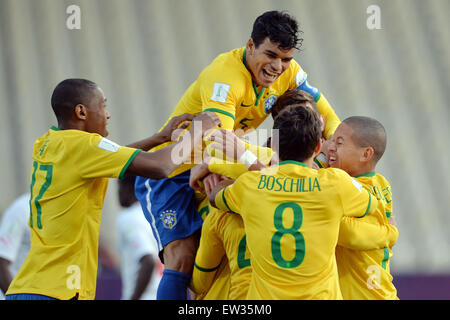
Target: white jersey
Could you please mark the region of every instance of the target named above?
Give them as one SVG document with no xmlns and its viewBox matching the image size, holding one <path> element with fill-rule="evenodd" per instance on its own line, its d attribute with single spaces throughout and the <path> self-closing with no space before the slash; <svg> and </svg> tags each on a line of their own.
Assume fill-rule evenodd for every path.
<svg viewBox="0 0 450 320">
<path fill-rule="evenodd" d="M 122 300 L 129 300 L 134 290 L 139 269 L 139 260 L 145 255 L 149 254 L 154 257 L 155 265 L 150 282 L 139 300 L 156 300 L 156 295 L 158 287 L 163 271 L 163 266 L 158 256 L 158 248 L 150 226 L 145 217 L 138 202 L 131 206 L 121 211 L 117 218 L 118 238 L 118 246 L 121 259 L 122 295 Z"/>
<path fill-rule="evenodd" d="M 9 268 L 10 274 L 14 277 L 24 261 L 30 249 L 30 229 L 28 225 L 29 217 L 30 217 L 29 204 L 30 194 L 28 193 L 16 199 L 5 211 L 0 224 L 0 257 L 7 260 L 11 261 Z M 5 298 L 2 291 L 0 289 L 0 300 L 4 300 Z"/>
</svg>

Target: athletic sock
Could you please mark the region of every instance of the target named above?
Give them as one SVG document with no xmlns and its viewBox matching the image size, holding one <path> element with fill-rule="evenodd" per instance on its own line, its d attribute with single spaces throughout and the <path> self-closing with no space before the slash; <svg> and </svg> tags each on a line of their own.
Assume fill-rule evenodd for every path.
<svg viewBox="0 0 450 320">
<path fill-rule="evenodd" d="M 157 294 L 157 300 L 188 300 L 187 291 L 191 277 L 191 275 L 172 270 L 165 269 L 164 271 L 158 287 Z"/>
</svg>

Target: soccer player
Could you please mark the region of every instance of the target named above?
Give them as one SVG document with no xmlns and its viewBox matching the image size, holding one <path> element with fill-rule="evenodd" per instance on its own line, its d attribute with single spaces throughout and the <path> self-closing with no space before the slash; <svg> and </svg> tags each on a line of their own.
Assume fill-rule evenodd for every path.
<svg viewBox="0 0 450 320">
<path fill-rule="evenodd" d="M 244 229 L 242 219 L 239 215 L 231 214 L 227 212 L 210 206 L 208 198 L 202 201 L 199 207 L 199 212 L 204 220 L 201 232 L 200 243 L 196 255 L 190 288 L 202 299 L 229 300 L 240 300 L 245 299 L 248 289 L 251 273 L 250 255 L 247 249 Z M 204 192 L 208 197 L 213 187 L 220 181 L 228 177 L 235 179 L 248 170 L 258 170 L 268 165 L 275 155 L 272 149 L 249 144 L 242 141 L 233 132 L 220 130 L 214 133 L 211 137 L 223 133 L 225 139 L 220 140 L 220 152 L 229 143 L 232 148 L 235 144 L 238 149 L 237 153 L 242 153 L 246 150 L 255 154 L 255 162 L 248 167 L 241 163 L 223 161 L 223 159 L 207 158 L 201 163 L 191 169 L 190 180 L 190 185 L 193 189 Z M 223 287 L 227 278 L 228 284 L 225 291 Z M 230 150 L 226 150 L 230 152 L 230 157 L 236 155 Z M 238 141 L 230 141 L 226 139 L 235 139 Z"/>
<path fill-rule="evenodd" d="M 342 217 L 337 248 L 338 264 L 341 283 L 342 292 L 344 299 L 396 299 L 396 292 L 392 282 L 392 278 L 387 271 L 389 267 L 389 259 L 392 255 L 391 249 L 398 237 L 398 231 L 396 227 L 381 219 L 374 219 L 375 216 L 385 217 L 386 213 L 377 211 L 376 214 L 360 219 L 349 217 Z M 349 167 L 349 162 L 353 161 L 352 167 L 357 167 L 362 164 L 367 165 L 368 158 L 358 157 L 358 153 L 351 153 L 347 154 L 348 150 L 362 150 L 363 144 L 367 144 L 366 148 L 376 148 L 383 152 L 386 144 L 386 134 L 382 125 L 376 120 L 365 117 L 353 117 L 343 122 L 349 121 L 346 125 L 354 124 L 353 137 L 346 137 L 347 142 L 329 140 L 324 142 L 320 154 L 313 159 L 319 168 L 328 167 L 327 160 L 330 148 L 335 154 L 337 148 L 345 157 L 342 169 Z M 388 197 L 391 189 L 388 182 L 379 174 L 374 174 L 375 166 L 362 168 L 358 176 L 352 176 L 371 191 L 379 199 L 382 192 L 374 192 L 374 190 L 385 190 Z M 278 99 L 271 112 L 274 117 L 286 107 L 295 105 L 312 107 L 313 103 L 303 104 L 302 100 L 308 101 L 308 94 L 301 91 L 288 91 Z M 376 254 L 386 261 L 377 264 L 375 259 L 363 258 L 368 254 Z M 392 199 L 385 200 L 385 207 L 389 217 L 392 210 Z M 355 254 L 352 259 L 346 258 L 351 252 Z M 378 284 L 370 285 L 372 280 L 376 280 Z M 363 277 L 370 271 L 369 279 Z M 365 174 L 374 175 L 370 180 Z M 376 163 L 373 157 L 369 163 Z M 343 270 L 346 266 L 351 271 Z M 342 123 L 338 128 L 345 127 Z M 379 285 L 380 279 L 384 286 Z M 350 175 L 353 171 L 347 171 Z M 343 285 L 342 281 L 347 281 Z"/>
<path fill-rule="evenodd" d="M 31 229 L 31 247 L 26 259 L 8 289 L 6 299 L 12 300 L 21 299 L 94 299 L 95 295 L 98 258 L 98 247 L 101 212 L 109 178 L 123 178 L 125 174 L 146 176 L 156 179 L 164 178 L 180 164 L 174 161 L 172 155 L 174 148 L 184 148 L 190 152 L 178 160 L 187 158 L 197 143 L 201 142 L 205 131 L 221 124 L 219 118 L 213 113 L 202 113 L 197 116 L 185 115 L 175 118 L 158 134 L 125 147 L 104 138 L 108 135 L 107 124 L 110 116 L 106 109 L 106 99 L 102 90 L 94 82 L 83 79 L 67 79 L 58 84 L 54 90 L 51 99 L 51 104 L 58 122 L 58 127 L 52 126 L 49 131 L 35 141 L 33 149 L 33 162 L 31 173 L 29 225 Z M 169 140 L 174 130 L 180 125 L 184 127 L 187 120 L 192 120 L 191 128 L 177 143 L 152 153 L 142 151 Z"/>
<path fill-rule="evenodd" d="M 216 299 L 242 300 L 246 297 L 250 281 L 251 273 L 250 256 L 246 246 L 245 233 L 242 219 L 239 215 L 233 214 L 211 207 L 208 202 L 199 212 L 207 212 L 202 228 L 200 242 L 195 261 L 191 284 L 191 289 L 201 296 L 212 295 L 211 291 L 215 291 L 216 279 L 224 262 L 229 264 L 230 287 L 225 296 L 212 296 Z M 220 130 L 224 134 L 218 136 L 219 132 L 215 132 L 211 137 L 211 140 L 220 141 L 221 151 L 228 146 L 240 148 L 236 153 L 242 153 L 246 149 L 256 154 L 258 159 L 262 161 L 259 166 L 251 165 L 248 169 L 242 164 L 234 162 L 224 162 L 219 159 L 211 158 L 198 165 L 191 170 L 190 183 L 191 187 L 197 190 L 201 190 L 201 182 L 209 197 L 211 188 L 217 184 L 217 180 L 210 183 L 207 181 L 211 174 L 224 175 L 236 179 L 247 170 L 258 170 L 268 166 L 271 161 L 276 161 L 272 149 L 254 146 L 229 139 L 240 139 L 231 132 Z M 286 106 L 307 107 L 319 112 L 312 96 L 302 90 L 293 89 L 286 92 L 278 98 L 271 112 L 274 119 Z M 234 150 L 230 153 L 230 157 L 234 156 Z M 266 144 L 270 145 L 270 138 Z"/>
<path fill-rule="evenodd" d="M 200 293 L 209 290 L 215 278 L 215 273 L 219 268 L 224 260 L 227 260 L 230 271 L 230 287 L 226 299 L 231 300 L 241 300 L 246 298 L 251 275 L 251 266 L 249 254 L 247 249 L 245 232 L 243 222 L 240 216 L 214 208 L 210 208 L 210 211 L 204 222 L 201 233 L 200 244 L 196 256 L 192 278 L 191 287 L 195 293 Z"/>
<path fill-rule="evenodd" d="M 285 108 L 289 106 L 294 106 L 307 107 L 312 109 L 318 112 L 318 108 L 315 102 L 313 97 L 307 92 L 302 90 L 289 90 L 279 97 L 276 102 L 271 112 L 273 119 Z M 325 118 L 320 113 L 320 117 L 322 124 L 321 131 L 322 129 L 322 147 L 321 151 L 314 159 L 314 167 L 321 168 L 325 166 L 326 160 L 326 153 L 328 152 L 322 150 L 328 145 L 329 141 L 328 142 L 329 137 L 325 138 Z"/>
<path fill-rule="evenodd" d="M 121 259 L 122 300 L 155 300 L 158 286 L 163 270 L 163 266 L 158 257 L 158 249 L 154 237 L 152 236 L 150 227 L 142 213 L 142 211 L 134 193 L 135 176 L 125 176 L 119 183 L 118 195 L 120 204 L 123 209 L 119 214 L 116 221 L 118 233 L 118 246 Z"/>
<path fill-rule="evenodd" d="M 220 263 L 212 269 L 195 268 L 195 262 L 190 285 L 189 287 L 191 295 L 191 297 L 197 300 L 228 300 L 231 283 L 230 280 L 230 270 L 227 258 L 222 255 L 220 259 Z M 198 211 L 204 221 L 206 220 L 213 208 L 209 205 L 209 201 L 207 197 L 205 197 L 198 206 Z M 205 246 L 201 242 L 197 251 L 197 256 L 201 250 L 201 248 Z M 202 233 L 206 231 L 205 223 L 202 228 Z M 206 185 L 209 178 L 205 178 L 204 181 Z M 213 180 L 210 184 L 214 185 Z"/>
<path fill-rule="evenodd" d="M 221 118 L 223 129 L 232 130 L 242 129 L 244 132 L 255 129 L 265 120 L 278 97 L 288 90 L 297 88 L 310 92 L 317 102 L 320 112 L 325 117 L 327 126 L 325 130 L 327 138 L 332 134 L 340 121 L 324 96 L 320 91 L 309 85 L 306 74 L 293 58 L 293 54 L 303 40 L 298 37 L 298 24 L 288 13 L 269 11 L 261 15 L 255 20 L 250 38 L 245 46 L 219 55 L 212 63 L 201 72 L 197 80 L 193 82 L 184 94 L 169 118 L 187 112 L 194 114 L 206 110 L 214 112 Z M 135 191 L 148 221 L 152 224 L 153 230 L 160 247 L 160 256 L 165 265 L 165 269 L 158 292 L 158 299 L 186 299 L 186 289 L 190 280 L 199 233 L 202 223 L 194 203 L 194 194 L 188 183 L 191 165 L 182 166 L 171 174 L 169 179 L 159 181 L 137 178 Z"/>
<path fill-rule="evenodd" d="M 393 278 L 390 273 L 390 259 L 392 255 L 391 248 L 398 236 L 398 232 L 395 227 L 388 225 L 392 214 L 392 197 L 391 186 L 385 177 L 375 171 L 376 165 L 386 150 L 386 130 L 380 122 L 372 118 L 360 116 L 354 116 L 346 119 L 339 125 L 328 147 L 328 165 L 333 168 L 339 168 L 345 171 L 365 187 L 382 203 L 372 215 L 364 217 L 357 222 L 352 218 L 347 217 L 342 220 L 336 255 L 341 290 L 344 299 L 361 300 L 389 300 L 398 299 L 396 288 L 392 282 Z M 374 247 L 369 250 L 355 250 L 352 244 L 365 240 L 361 234 L 355 232 L 361 222 L 385 228 L 387 232 L 385 238 L 381 235 L 377 238 L 367 239 L 377 243 L 386 243 L 384 248 L 378 249 Z"/>
<path fill-rule="evenodd" d="M 309 108 L 299 108 L 294 106 L 284 109 L 274 121 L 274 129 L 279 130 L 279 141 L 271 141 L 281 160 L 276 171 L 271 168 L 244 173 L 233 184 L 227 181 L 221 182 L 214 188 L 209 199 L 213 206 L 240 214 L 244 222 L 247 244 L 251 256 L 252 276 L 247 299 L 341 299 L 335 254 L 340 222 L 343 216 L 363 217 L 372 213 L 380 202 L 344 171 L 337 169 L 316 170 L 311 168 L 314 156 L 318 154 L 321 148 L 321 122 L 317 113 Z"/>
<path fill-rule="evenodd" d="M 0 300 L 4 300 L 4 296 L 13 278 L 19 269 L 26 257 L 30 248 L 30 231 L 28 226 L 29 212 L 29 206 L 30 194 L 26 193 L 16 199 L 5 211 L 0 226 Z"/>
</svg>

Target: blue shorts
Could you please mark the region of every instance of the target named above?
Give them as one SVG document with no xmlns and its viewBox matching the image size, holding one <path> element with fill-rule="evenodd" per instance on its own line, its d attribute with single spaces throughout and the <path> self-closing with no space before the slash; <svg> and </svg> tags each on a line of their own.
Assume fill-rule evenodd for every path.
<svg viewBox="0 0 450 320">
<path fill-rule="evenodd" d="M 157 243 L 159 251 L 159 255 L 162 261 L 162 251 L 165 246 L 172 241 L 188 237 L 201 229 L 203 221 L 197 210 L 195 202 L 195 192 L 189 185 L 190 170 L 176 176 L 159 180 L 155 180 L 141 177 L 136 177 L 135 188 L 135 194 L 140 203 L 145 216 L 151 227 Z"/>
</svg>

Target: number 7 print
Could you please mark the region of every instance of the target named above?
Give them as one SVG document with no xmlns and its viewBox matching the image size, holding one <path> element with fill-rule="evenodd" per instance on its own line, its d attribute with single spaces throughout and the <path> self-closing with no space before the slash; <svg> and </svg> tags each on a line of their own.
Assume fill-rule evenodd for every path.
<svg viewBox="0 0 450 320">
<path fill-rule="evenodd" d="M 36 172 L 38 168 L 38 163 L 35 160 L 33 163 L 33 171 L 31 184 L 30 191 L 30 227 L 33 227 L 33 208 L 32 204 L 34 203 L 36 208 L 36 222 L 38 229 L 42 229 L 41 217 L 42 213 L 42 209 L 39 200 L 41 200 L 44 194 L 47 190 L 51 184 L 52 180 L 53 170 L 53 165 L 45 164 L 41 164 L 39 167 L 39 171 L 46 171 L 45 181 L 39 190 L 38 194 L 33 201 L 33 189 L 36 182 Z"/>
</svg>

